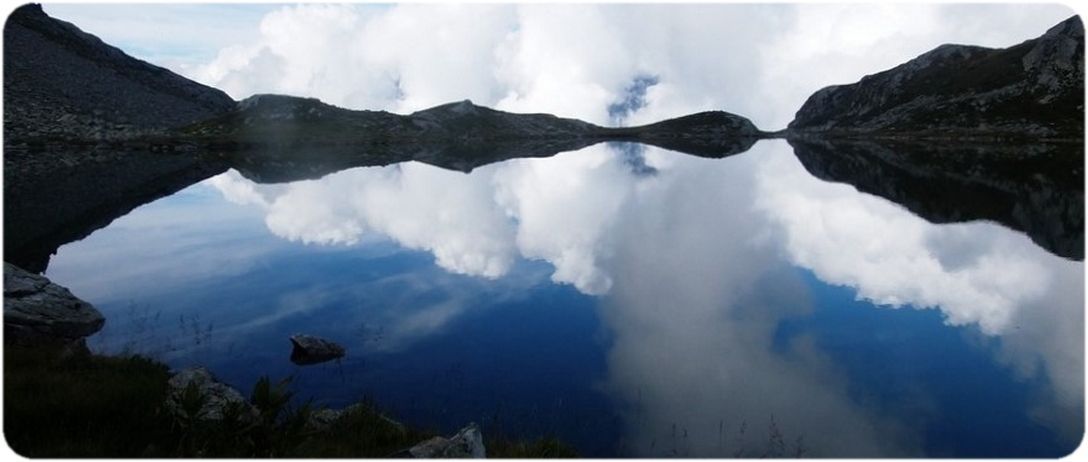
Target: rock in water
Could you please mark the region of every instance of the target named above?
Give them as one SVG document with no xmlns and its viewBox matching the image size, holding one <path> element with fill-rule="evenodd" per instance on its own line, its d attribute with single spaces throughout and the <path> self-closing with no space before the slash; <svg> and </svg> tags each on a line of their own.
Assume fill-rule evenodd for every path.
<svg viewBox="0 0 1088 462">
<path fill-rule="evenodd" d="M 258 411 L 235 389 L 216 380 L 206 368 L 196 367 L 183 370 L 172 377 L 168 382 L 169 392 L 165 406 L 170 413 L 179 418 L 193 418 L 206 421 L 218 421 L 233 410 L 241 421 L 254 421 L 258 415 Z M 192 416 L 186 405 L 189 398 L 195 398 L 199 405 L 196 409 L 192 409 Z M 186 393 L 191 385 L 198 396 L 187 398 Z"/>
<path fill-rule="evenodd" d="M 899 66 L 864 78 L 853 84 L 830 86 L 815 93 L 804 103 L 789 126 L 789 132 L 855 136 L 860 134 L 953 137 L 1083 139 L 1084 109 L 1084 36 L 1081 18 L 1074 16 L 1053 27 L 1042 36 L 1005 49 L 958 45 L 943 45 Z"/>
<path fill-rule="evenodd" d="M 409 455 L 414 458 L 486 458 L 486 451 L 481 432 L 475 423 L 471 423 L 450 438 L 435 437 L 420 443 L 408 450 Z"/>
<path fill-rule="evenodd" d="M 100 330 L 104 324 L 105 320 L 101 313 L 88 303 L 76 297 L 67 289 L 51 282 L 45 277 L 27 272 L 9 263 L 4 263 L 4 324 L 6 341 L 24 344 L 30 344 L 42 341 L 58 341 L 67 343 L 81 339 Z"/>
<path fill-rule="evenodd" d="M 307 335 L 297 334 L 289 337 L 294 347 L 290 358 L 292 362 L 301 365 L 309 365 L 328 361 L 345 356 L 345 349 L 341 346 L 333 342 L 323 339 Z"/>
</svg>

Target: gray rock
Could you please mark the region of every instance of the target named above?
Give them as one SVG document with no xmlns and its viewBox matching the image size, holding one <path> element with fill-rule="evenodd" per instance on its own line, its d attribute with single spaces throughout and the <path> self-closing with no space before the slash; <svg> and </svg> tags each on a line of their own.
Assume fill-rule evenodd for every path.
<svg viewBox="0 0 1088 462">
<path fill-rule="evenodd" d="M 864 77 L 856 83 L 826 87 L 813 94 L 802 106 L 789 126 L 790 135 L 818 134 L 855 136 L 864 135 L 959 138 L 1083 139 L 1084 49 L 1083 27 L 1079 17 L 1075 16 L 1055 26 L 1038 38 L 1004 49 L 946 44 L 894 68 Z"/>
<path fill-rule="evenodd" d="M 298 365 L 306 365 L 324 362 L 339 358 L 345 356 L 345 349 L 338 344 L 324 339 L 302 334 L 297 334 L 289 337 L 293 345 L 293 349 L 290 360 Z"/>
<path fill-rule="evenodd" d="M 408 450 L 409 455 L 414 458 L 486 458 L 486 451 L 481 432 L 475 423 L 471 423 L 450 438 L 435 437 L 418 444 Z"/>
<path fill-rule="evenodd" d="M 323 431 L 329 428 L 346 413 L 346 410 L 332 409 L 322 409 L 311 412 L 306 423 L 307 430 L 316 431 Z"/>
<path fill-rule="evenodd" d="M 5 140 L 41 136 L 39 127 L 57 127 L 62 138 L 85 139 L 90 137 L 121 138 L 130 129 L 160 132 L 219 114 L 233 108 L 235 102 L 222 91 L 196 83 L 168 70 L 137 59 L 68 23 L 48 16 L 39 4 L 28 4 L 15 9 L 8 17 L 4 27 L 4 123 Z M 69 114 L 74 116 L 60 123 L 56 119 L 56 114 Z M 102 124 L 112 127 L 100 131 L 93 128 Z M 124 129 L 114 129 L 119 123 Z"/>
<path fill-rule="evenodd" d="M 348 406 L 342 409 L 320 409 L 311 413 L 306 423 L 306 429 L 312 431 L 324 431 L 335 426 L 340 419 L 355 412 L 362 411 L 362 412 L 373 413 L 374 411 L 365 409 L 363 404 L 357 403 Z M 406 432 L 407 428 L 403 424 L 392 419 L 382 414 L 373 414 L 380 420 L 391 426 L 401 433 Z"/>
<path fill-rule="evenodd" d="M 254 421 L 259 414 L 256 408 L 249 403 L 239 391 L 215 379 L 209 371 L 202 367 L 196 367 L 183 370 L 174 375 L 168 382 L 169 392 L 166 403 L 166 409 L 175 416 L 181 418 L 195 417 L 199 420 L 210 421 L 222 420 L 226 411 L 231 407 L 238 407 L 241 412 L 240 417 L 242 421 Z M 184 393 L 191 383 L 195 386 L 204 401 L 195 416 L 188 416 L 184 404 Z"/>
<path fill-rule="evenodd" d="M 105 321 L 101 313 L 88 303 L 76 297 L 67 289 L 51 282 L 45 277 L 27 272 L 9 263 L 4 263 L 4 324 L 6 340 L 26 344 L 54 340 L 66 343 L 71 343 L 96 332 L 101 329 Z"/>
</svg>

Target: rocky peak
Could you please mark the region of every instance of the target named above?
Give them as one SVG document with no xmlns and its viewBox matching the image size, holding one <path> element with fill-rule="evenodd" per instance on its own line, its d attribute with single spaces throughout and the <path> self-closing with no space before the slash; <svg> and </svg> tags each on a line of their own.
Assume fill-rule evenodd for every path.
<svg viewBox="0 0 1088 462">
<path fill-rule="evenodd" d="M 1078 81 L 1083 85 L 1084 75 L 1084 35 L 1083 24 L 1077 15 L 1053 27 L 1032 44 L 1031 49 L 1021 59 L 1022 65 L 1037 91 L 1046 91 L 1052 94 L 1061 91 L 1063 85 L 1070 85 Z"/>
<path fill-rule="evenodd" d="M 412 117 L 435 120 L 441 120 L 471 116 L 481 116 L 493 112 L 499 112 L 494 110 L 474 104 L 471 100 L 467 99 L 461 101 L 444 104 L 415 112 L 410 115 Z"/>
<path fill-rule="evenodd" d="M 789 128 L 792 133 L 820 133 L 826 135 L 910 135 L 916 137 L 969 137 L 1003 139 L 1056 139 L 1083 138 L 1084 45 L 1083 28 L 1079 17 L 1073 17 L 1053 27 L 1042 36 L 1005 49 L 945 44 L 894 68 L 862 78 L 857 83 L 826 87 L 812 95 L 797 113 Z"/>
<path fill-rule="evenodd" d="M 459 114 L 473 114 L 478 113 L 480 107 L 475 105 L 471 100 L 465 98 L 465 100 L 458 102 L 449 105 L 449 111 Z"/>
<path fill-rule="evenodd" d="M 28 4 L 16 9 L 7 19 L 4 29 L 4 130 L 9 140 L 41 137 L 55 140 L 67 138 L 95 139 L 134 135 L 177 127 L 233 109 L 234 101 L 222 91 L 191 81 L 168 70 L 134 58 L 69 23 L 49 17 L 38 4 Z"/>
<path fill-rule="evenodd" d="M 253 116 L 268 119 L 293 119 L 303 115 L 314 115 L 319 116 L 327 112 L 326 108 L 333 108 L 315 98 L 305 98 L 274 94 L 257 94 L 244 99 L 236 104 L 236 110 L 244 113 L 248 116 Z"/>
</svg>

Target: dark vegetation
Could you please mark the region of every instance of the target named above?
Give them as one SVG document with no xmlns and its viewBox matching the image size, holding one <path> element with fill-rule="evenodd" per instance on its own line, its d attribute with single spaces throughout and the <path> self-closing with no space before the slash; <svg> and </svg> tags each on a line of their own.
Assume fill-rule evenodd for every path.
<svg viewBox="0 0 1088 462">
<path fill-rule="evenodd" d="M 365 401 L 347 411 L 329 427 L 317 430 L 307 425 L 310 415 L 318 410 L 308 403 L 293 404 L 290 380 L 273 381 L 267 378 L 260 379 L 248 397 L 259 413 L 256 419 L 243 419 L 241 406 L 226 409 L 223 420 L 205 420 L 198 414 L 206 399 L 194 386 L 181 391 L 178 412 L 171 412 L 164 406 L 169 392 L 167 382 L 170 376 L 167 365 L 139 356 L 112 357 L 73 352 L 57 347 L 4 347 L 4 433 L 10 447 L 23 456 L 45 458 L 77 457 L 152 458 L 187 457 L 284 457 L 288 458 L 331 457 L 390 457 L 438 433 L 404 426 L 383 416 L 373 403 Z M 547 437 L 532 441 L 521 441 L 485 434 L 488 458 L 522 458 L 577 457 L 575 452 L 554 438 Z"/>
</svg>

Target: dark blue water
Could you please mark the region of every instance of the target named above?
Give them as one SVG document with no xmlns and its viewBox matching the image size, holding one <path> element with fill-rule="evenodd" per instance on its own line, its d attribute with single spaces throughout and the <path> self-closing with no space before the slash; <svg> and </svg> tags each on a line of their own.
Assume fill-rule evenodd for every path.
<svg viewBox="0 0 1088 462">
<path fill-rule="evenodd" d="M 474 420 L 487 431 L 529 438 L 554 434 L 588 456 L 1060 456 L 1073 450 L 1083 434 L 1083 263 L 1054 256 L 1017 232 L 992 223 L 931 224 L 892 202 L 808 175 L 784 142 L 771 141 L 727 159 L 703 159 L 650 148 L 636 152 L 603 145 L 544 159 L 519 159 L 478 168 L 468 175 L 417 163 L 347 170 L 314 181 L 256 185 L 233 171 L 144 206 L 81 241 L 63 246 L 46 274 L 104 312 L 108 324 L 88 342 L 96 351 L 146 353 L 179 368 L 200 363 L 234 386 L 247 391 L 260 376 L 291 377 L 300 396 L 334 408 L 368 397 L 402 421 L 449 432 Z M 290 363 L 288 336 L 299 331 L 343 343 L 349 353 L 342 361 L 302 367 Z"/>
</svg>

